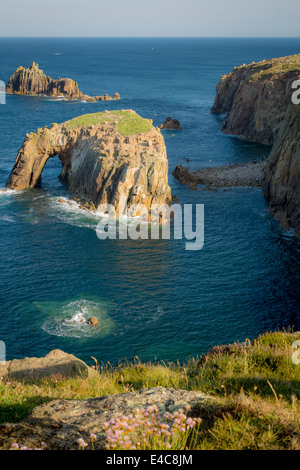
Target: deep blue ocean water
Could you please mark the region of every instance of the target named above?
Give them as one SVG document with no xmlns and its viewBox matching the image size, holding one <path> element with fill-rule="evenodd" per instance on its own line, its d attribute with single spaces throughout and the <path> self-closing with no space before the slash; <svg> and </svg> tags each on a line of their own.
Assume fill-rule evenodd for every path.
<svg viewBox="0 0 300 470">
<path fill-rule="evenodd" d="M 299 241 L 279 227 L 270 216 L 260 189 L 240 188 L 224 191 L 191 191 L 177 182 L 170 173 L 180 163 L 194 168 L 246 161 L 268 155 L 270 148 L 223 135 L 220 131 L 221 117 L 209 114 L 215 95 L 215 86 L 221 75 L 230 72 L 235 65 L 300 52 L 300 39 L 11 39 L 0 38 L 0 79 L 6 82 L 19 65 L 28 66 L 35 60 L 50 77 L 70 77 L 78 81 L 81 92 L 92 95 L 119 92 L 121 101 L 91 103 L 56 101 L 43 97 L 7 96 L 7 104 L 0 107 L 0 188 L 4 186 L 26 133 L 54 122 L 62 122 L 81 114 L 111 109 L 133 109 L 158 125 L 168 116 L 179 119 L 184 131 L 164 131 L 170 169 L 169 184 L 181 203 L 203 203 L 205 207 L 205 245 L 201 251 L 186 251 L 183 240 L 100 241 L 95 234 L 97 218 L 57 203 L 58 197 L 68 195 L 66 187 L 58 181 L 61 165 L 58 158 L 49 160 L 43 173 L 42 186 L 33 190 L 0 195 L 0 339 L 6 342 L 7 358 L 42 355 L 57 347 L 88 361 L 92 355 L 99 361 L 116 363 L 137 356 L 143 360 L 181 360 L 204 353 L 213 345 L 252 338 L 263 331 L 291 326 L 300 329 L 299 306 Z M 80 320 L 93 314 L 100 318 L 100 328 L 88 328 Z"/>
</svg>

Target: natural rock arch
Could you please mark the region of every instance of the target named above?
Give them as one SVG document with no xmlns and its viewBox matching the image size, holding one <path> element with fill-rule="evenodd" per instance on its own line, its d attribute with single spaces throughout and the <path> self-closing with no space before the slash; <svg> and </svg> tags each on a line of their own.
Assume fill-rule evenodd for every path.
<svg viewBox="0 0 300 470">
<path fill-rule="evenodd" d="M 86 115 L 59 125 L 54 123 L 51 128 L 38 129 L 36 133 L 27 134 L 7 183 L 8 188 L 19 189 L 32 188 L 39 183 L 47 160 L 57 155 L 62 163 L 61 179 L 67 182 L 71 194 L 78 197 L 82 202 L 93 203 L 92 207 L 96 207 L 102 204 L 111 204 L 118 211 L 121 196 L 126 198 L 128 202 L 128 208 L 135 204 L 143 204 L 150 210 L 152 204 L 171 204 L 171 192 L 168 182 L 168 163 L 164 140 L 159 130 L 153 127 L 151 122 L 142 118 L 131 110 L 92 114 Z"/>
</svg>

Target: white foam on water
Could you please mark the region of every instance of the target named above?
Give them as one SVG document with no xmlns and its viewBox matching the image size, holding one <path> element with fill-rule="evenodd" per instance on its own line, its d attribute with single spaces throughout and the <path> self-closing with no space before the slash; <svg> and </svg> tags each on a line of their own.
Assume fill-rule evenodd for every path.
<svg viewBox="0 0 300 470">
<path fill-rule="evenodd" d="M 87 299 L 82 299 L 74 301 L 62 306 L 61 309 L 58 309 L 56 317 L 48 320 L 42 325 L 42 329 L 49 334 L 54 336 L 65 337 L 83 338 L 86 337 L 103 337 L 110 333 L 110 331 L 113 326 L 113 322 L 106 313 L 107 307 L 105 304 L 98 303 Z M 88 323 L 89 318 L 94 316 L 98 319 L 99 324 L 95 326 L 90 326 Z"/>
<path fill-rule="evenodd" d="M 95 230 L 98 223 L 102 218 L 108 219 L 109 215 L 99 211 L 96 212 L 83 209 L 76 201 L 70 199 L 59 197 L 49 197 L 49 203 L 55 212 L 55 215 L 59 218 L 64 222 L 74 226 L 89 228 Z M 141 218 L 138 216 L 134 217 L 130 217 L 126 215 L 122 215 L 120 218 L 120 222 L 127 220 L 130 221 L 138 220 Z M 59 202 L 60 199 L 64 199 L 66 202 Z M 148 221 L 144 223 L 148 225 Z"/>
<path fill-rule="evenodd" d="M 5 221 L 3 222 L 17 223 L 17 220 L 16 219 L 12 217 L 7 215 L 4 215 L 0 217 L 0 220 Z"/>
<path fill-rule="evenodd" d="M 0 195 L 1 197 L 5 197 L 13 195 L 20 194 L 24 191 L 22 190 L 16 190 L 5 188 L 1 188 L 0 191 Z"/>
</svg>

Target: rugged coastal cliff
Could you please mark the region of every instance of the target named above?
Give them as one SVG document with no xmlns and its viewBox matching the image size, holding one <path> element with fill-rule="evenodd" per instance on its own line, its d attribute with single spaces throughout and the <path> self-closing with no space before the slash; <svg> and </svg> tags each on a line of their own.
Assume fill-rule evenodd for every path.
<svg viewBox="0 0 300 470">
<path fill-rule="evenodd" d="M 275 142 L 281 125 L 284 119 L 288 104 L 291 100 L 292 88 L 293 81 L 300 78 L 300 54 L 282 58 L 267 60 L 237 67 L 229 74 L 222 76 L 217 86 L 217 94 L 212 109 L 212 113 L 228 113 L 222 125 L 223 132 L 233 135 L 237 135 L 249 140 L 271 145 Z"/>
<path fill-rule="evenodd" d="M 101 204 L 112 204 L 118 213 L 120 196 L 125 196 L 128 201 L 128 207 L 137 204 L 143 204 L 149 209 L 152 204 L 163 204 L 171 202 L 171 192 L 168 182 L 168 163 L 164 139 L 159 130 L 153 127 L 151 121 L 142 118 L 130 109 L 121 111 L 107 112 L 83 115 L 59 125 L 53 123 L 51 128 L 38 129 L 36 133 L 27 134 L 7 183 L 7 187 L 14 189 L 22 189 L 36 186 L 40 180 L 43 169 L 48 159 L 57 155 L 60 159 L 63 167 L 61 177 L 67 183 L 72 194 L 95 209 Z"/>
<path fill-rule="evenodd" d="M 287 229 L 291 227 L 295 229 L 295 233 L 300 237 L 300 105 L 296 105 L 290 104 L 276 141 L 273 147 L 267 163 L 263 187 L 263 191 L 270 204 L 270 211 L 281 224 Z"/>
<path fill-rule="evenodd" d="M 106 101 L 112 99 L 109 95 L 107 95 L 92 97 L 81 92 L 78 87 L 78 83 L 69 78 L 62 78 L 54 79 L 44 74 L 43 70 L 40 70 L 38 65 L 34 62 L 27 69 L 21 66 L 16 71 L 9 79 L 6 89 L 6 93 L 25 95 L 47 95 L 54 98 L 61 96 L 71 100 L 84 100 L 89 102 L 98 101 Z M 114 99 L 120 99 L 119 94 L 115 92 Z"/>
<path fill-rule="evenodd" d="M 300 142 L 300 105 L 291 104 L 292 88 L 292 83 L 300 78 L 300 54 L 292 56 L 254 63 L 235 68 L 229 75 L 223 76 L 217 86 L 217 93 L 212 110 L 213 113 L 228 113 L 222 125 L 222 130 L 226 133 L 240 136 L 246 139 L 274 146 L 266 164 L 263 191 L 270 204 L 270 211 L 286 229 L 293 228 L 296 234 L 300 235 Z"/>
</svg>

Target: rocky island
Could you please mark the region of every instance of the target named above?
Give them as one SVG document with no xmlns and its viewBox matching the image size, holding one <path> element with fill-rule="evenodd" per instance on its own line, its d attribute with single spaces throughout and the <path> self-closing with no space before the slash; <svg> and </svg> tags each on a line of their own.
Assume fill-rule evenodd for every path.
<svg viewBox="0 0 300 470">
<path fill-rule="evenodd" d="M 44 74 L 44 73 L 34 61 L 32 65 L 27 68 L 20 66 L 10 78 L 6 87 L 6 93 L 22 95 L 46 95 L 54 98 L 61 97 L 71 100 L 80 100 L 89 102 L 102 101 L 107 101 L 112 99 L 108 94 L 94 97 L 84 94 L 79 90 L 78 83 L 69 78 L 62 78 L 54 79 Z M 120 96 L 118 92 L 114 94 L 113 99 L 119 100 Z"/>
<path fill-rule="evenodd" d="M 79 199 L 81 203 L 94 210 L 101 204 L 109 204 L 113 205 L 118 215 L 119 207 L 119 199 L 122 195 L 128 199 L 128 208 L 135 204 L 143 204 L 150 210 L 151 204 L 168 204 L 171 200 L 171 192 L 168 182 L 168 163 L 164 139 L 159 130 L 152 126 L 152 121 L 144 119 L 131 110 L 95 113 L 83 115 L 61 124 L 54 123 L 51 128 L 46 127 L 26 135 L 23 145 L 20 149 L 13 169 L 7 181 L 7 187 L 13 189 L 19 189 L 31 188 L 39 184 L 44 167 L 48 159 L 57 155 L 61 161 L 62 167 L 61 179 L 67 183 L 71 194 Z"/>
<path fill-rule="evenodd" d="M 182 130 L 182 127 L 177 119 L 172 119 L 171 117 L 167 117 L 165 121 L 160 125 L 160 129 L 169 130 Z"/>
</svg>

